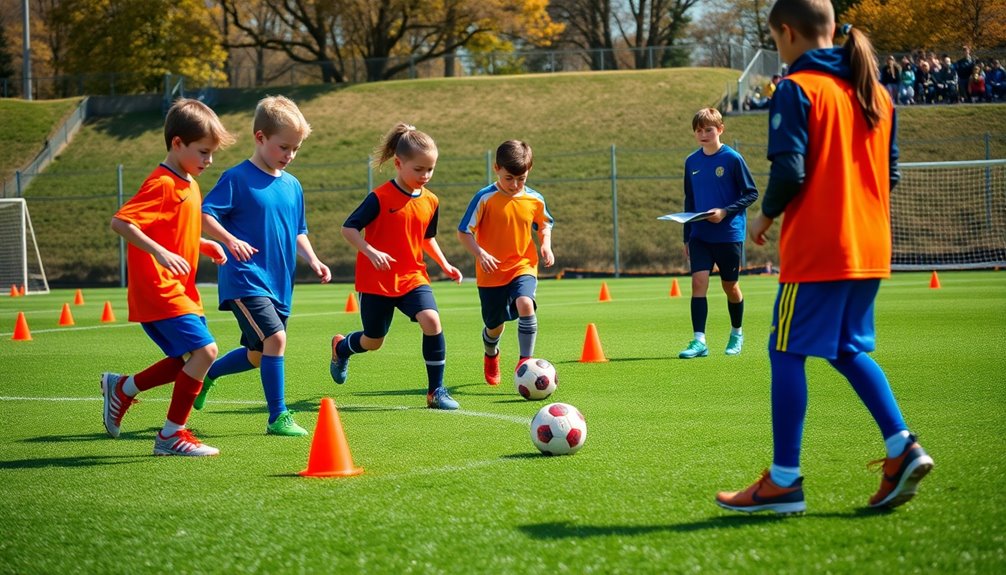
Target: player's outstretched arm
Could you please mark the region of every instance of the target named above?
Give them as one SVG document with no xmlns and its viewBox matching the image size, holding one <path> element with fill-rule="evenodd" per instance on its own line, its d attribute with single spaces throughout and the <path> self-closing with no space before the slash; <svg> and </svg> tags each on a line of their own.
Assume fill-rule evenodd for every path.
<svg viewBox="0 0 1006 575">
<path fill-rule="evenodd" d="M 189 263 L 183 257 L 168 250 L 145 234 L 140 228 L 129 222 L 113 217 L 111 221 L 111 229 L 121 236 L 131 244 L 147 253 L 151 254 L 159 264 L 176 276 L 187 275 L 191 270 Z"/>
</svg>

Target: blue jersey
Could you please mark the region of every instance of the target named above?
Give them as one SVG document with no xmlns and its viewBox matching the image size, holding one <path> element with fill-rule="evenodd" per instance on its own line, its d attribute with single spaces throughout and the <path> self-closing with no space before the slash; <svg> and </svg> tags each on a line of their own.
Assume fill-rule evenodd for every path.
<svg viewBox="0 0 1006 575">
<path fill-rule="evenodd" d="M 297 253 L 296 240 L 298 235 L 307 233 L 305 210 L 302 187 L 296 178 L 283 170 L 278 177 L 266 173 L 247 160 L 225 172 L 203 201 L 202 211 L 218 220 L 227 231 L 258 250 L 249 261 L 242 262 L 233 257 L 220 267 L 218 277 L 220 309 L 229 309 L 222 302 L 243 297 L 258 296 L 271 298 L 281 314 L 290 315 Z"/>
<path fill-rule="evenodd" d="M 746 163 L 739 153 L 725 144 L 715 153 L 707 156 L 701 147 L 686 158 L 684 180 L 685 212 L 703 212 L 716 208 L 724 208 L 728 215 L 720 222 L 715 224 L 705 221 L 695 222 L 685 225 L 684 240 L 697 239 L 710 243 L 744 242 L 746 230 L 746 208 L 757 199 L 758 192 Z"/>
</svg>

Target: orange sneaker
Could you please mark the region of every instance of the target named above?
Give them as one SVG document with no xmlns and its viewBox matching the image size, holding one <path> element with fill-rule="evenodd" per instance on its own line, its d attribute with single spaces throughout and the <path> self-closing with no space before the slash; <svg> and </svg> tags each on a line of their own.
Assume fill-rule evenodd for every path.
<svg viewBox="0 0 1006 575">
<path fill-rule="evenodd" d="M 499 363 L 499 353 L 493 356 L 484 355 L 484 374 L 486 383 L 491 386 L 497 386 L 501 381 L 501 377 Z"/>
<path fill-rule="evenodd" d="M 934 465 L 933 460 L 918 443 L 914 435 L 909 435 L 909 444 L 900 456 L 893 458 L 886 458 L 873 461 L 868 464 L 868 468 L 879 467 L 882 463 L 882 478 L 880 488 L 869 500 L 869 508 L 884 507 L 893 508 L 903 504 L 910 500 L 916 493 L 918 484 L 932 469 Z"/>
<path fill-rule="evenodd" d="M 777 485 L 772 481 L 769 471 L 764 470 L 760 479 L 744 491 L 736 492 L 719 492 L 716 497 L 716 503 L 726 509 L 743 512 L 771 511 L 785 515 L 805 512 L 806 507 L 802 487 L 802 477 L 797 479 L 791 487 L 784 488 Z"/>
</svg>

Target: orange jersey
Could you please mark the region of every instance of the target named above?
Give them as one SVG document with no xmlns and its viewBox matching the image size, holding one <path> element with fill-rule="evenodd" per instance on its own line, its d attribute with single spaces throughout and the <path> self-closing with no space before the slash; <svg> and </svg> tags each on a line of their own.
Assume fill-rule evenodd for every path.
<svg viewBox="0 0 1006 575">
<path fill-rule="evenodd" d="M 819 70 L 793 71 L 785 78 L 799 86 L 810 103 L 807 115 L 806 178 L 800 191 L 785 208 L 780 238 L 780 283 L 792 283 L 881 278 L 889 277 L 891 265 L 890 178 L 893 107 L 887 92 L 877 86 L 884 105 L 878 125 L 869 130 L 851 85 L 843 79 Z"/>
<path fill-rule="evenodd" d="M 423 245 L 426 239 L 435 237 L 438 219 L 439 199 L 425 187 L 415 196 L 410 195 L 392 180 L 375 189 L 346 221 L 344 226 L 363 231 L 364 239 L 375 249 L 386 253 L 396 260 L 388 271 L 377 270 L 363 252 L 357 253 L 355 287 L 358 292 L 392 297 L 401 296 L 422 285 L 428 285 L 430 280 L 424 260 Z"/>
<path fill-rule="evenodd" d="M 134 197 L 127 201 L 114 216 L 118 219 L 133 224 L 152 240 L 168 250 L 181 256 L 189 263 L 191 270 L 187 275 L 176 277 L 158 263 L 154 256 L 129 243 L 127 252 L 129 321 L 149 322 L 172 318 L 187 314 L 203 315 L 203 307 L 195 282 L 198 263 L 201 232 L 201 193 L 197 182 L 178 175 L 161 164 L 145 180 Z"/>
<path fill-rule="evenodd" d="M 499 190 L 495 183 L 479 191 L 472 199 L 457 229 L 464 233 L 473 234 L 479 246 L 500 261 L 495 272 L 488 272 L 476 265 L 477 286 L 491 287 L 508 285 L 513 279 L 521 275 L 537 276 L 538 254 L 534 239 L 535 232 L 552 228 L 553 222 L 542 195 L 526 186 L 521 193 L 511 196 Z"/>
</svg>

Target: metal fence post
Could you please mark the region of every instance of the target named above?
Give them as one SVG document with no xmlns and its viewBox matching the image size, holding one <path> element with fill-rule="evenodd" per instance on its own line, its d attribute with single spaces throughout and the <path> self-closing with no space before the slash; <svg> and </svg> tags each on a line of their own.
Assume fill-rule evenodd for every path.
<svg viewBox="0 0 1006 575">
<path fill-rule="evenodd" d="M 16 184 L 15 193 L 18 198 L 22 197 L 21 176 L 21 172 L 16 170 L 15 175 Z"/>
<path fill-rule="evenodd" d="M 611 190 L 612 200 L 613 234 L 614 256 L 614 275 L 617 279 L 620 275 L 619 242 L 618 206 L 617 195 L 617 171 L 616 148 L 614 143 L 610 147 Z"/>
<path fill-rule="evenodd" d="M 486 176 L 486 186 L 490 185 L 493 181 L 492 176 L 493 171 L 492 169 L 492 165 L 491 150 L 486 150 L 485 156 Z"/>
<path fill-rule="evenodd" d="M 127 283 L 126 278 L 126 249 L 124 237 L 119 236 L 120 283 L 120 287 L 126 287 Z M 123 165 L 118 163 L 117 170 L 117 193 L 118 207 L 122 206 L 124 201 L 123 194 Z"/>
</svg>

